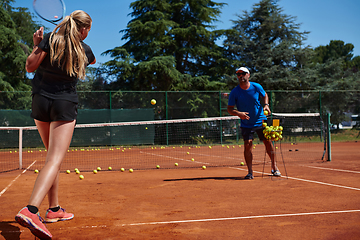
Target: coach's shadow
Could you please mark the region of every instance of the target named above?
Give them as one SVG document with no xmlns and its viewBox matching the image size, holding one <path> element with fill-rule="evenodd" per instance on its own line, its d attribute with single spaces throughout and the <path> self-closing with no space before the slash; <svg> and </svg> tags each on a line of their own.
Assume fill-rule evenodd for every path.
<svg viewBox="0 0 360 240">
<path fill-rule="evenodd" d="M 1 235 L 7 240 L 15 240 L 20 239 L 20 233 L 21 235 L 20 229 L 19 227 L 12 225 L 17 223 L 14 221 L 0 221 L 0 235 Z"/>
<path fill-rule="evenodd" d="M 199 178 L 189 178 L 173 179 L 166 179 L 163 181 L 195 181 L 212 180 L 247 180 L 243 178 L 245 177 L 201 177 Z"/>
</svg>

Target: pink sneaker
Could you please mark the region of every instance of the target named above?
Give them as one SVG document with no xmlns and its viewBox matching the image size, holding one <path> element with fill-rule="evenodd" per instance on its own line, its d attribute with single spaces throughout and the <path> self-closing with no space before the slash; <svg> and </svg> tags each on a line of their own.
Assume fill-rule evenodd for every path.
<svg viewBox="0 0 360 240">
<path fill-rule="evenodd" d="M 27 207 L 24 207 L 24 208 L 20 210 L 18 214 L 15 216 L 15 220 L 21 225 L 25 227 L 29 228 L 32 233 L 32 234 L 41 239 L 52 239 L 52 236 L 43 223 L 43 219 L 40 216 L 38 212 L 38 214 L 34 214 L 29 211 Z"/>
<path fill-rule="evenodd" d="M 65 209 L 61 208 L 60 209 L 60 210 L 56 212 L 51 211 L 53 210 L 48 209 L 45 216 L 45 222 L 49 223 L 53 223 L 59 221 L 63 221 L 72 219 L 74 216 L 75 215 L 71 213 L 67 213 Z"/>
</svg>

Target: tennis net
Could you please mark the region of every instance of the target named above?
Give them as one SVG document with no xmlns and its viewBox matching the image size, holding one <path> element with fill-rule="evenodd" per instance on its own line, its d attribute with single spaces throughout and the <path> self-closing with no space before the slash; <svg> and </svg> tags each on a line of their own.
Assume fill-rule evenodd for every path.
<svg viewBox="0 0 360 240">
<path fill-rule="evenodd" d="M 80 171 L 91 171 L 99 167 L 103 169 L 110 167 L 114 170 L 127 169 L 154 169 L 158 167 L 162 168 L 188 168 L 205 166 L 209 167 L 216 166 L 239 166 L 244 160 L 243 153 L 244 149 L 243 142 L 239 128 L 241 120 L 237 117 L 217 117 L 215 118 L 204 118 L 171 120 L 91 124 L 80 124 L 76 126 L 70 147 L 61 167 L 61 171 L 72 170 L 77 167 Z M 281 147 L 290 161 L 317 161 L 322 159 L 324 149 L 323 124 L 318 114 L 308 115 L 300 115 L 274 114 L 268 119 L 269 123 L 275 119 L 280 119 L 280 123 L 284 128 L 283 139 Z M 45 162 L 46 153 L 36 127 L 0 127 L 0 172 L 26 168 L 32 164 L 31 169 L 41 169 Z M 253 151 L 254 163 L 263 163 L 265 148 L 256 137 Z"/>
</svg>

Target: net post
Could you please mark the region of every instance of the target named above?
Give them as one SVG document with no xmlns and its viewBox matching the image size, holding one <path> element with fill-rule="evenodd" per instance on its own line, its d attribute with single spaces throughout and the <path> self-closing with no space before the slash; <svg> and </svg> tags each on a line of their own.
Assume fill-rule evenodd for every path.
<svg viewBox="0 0 360 240">
<path fill-rule="evenodd" d="M 327 149 L 328 157 L 327 161 L 331 161 L 331 139 L 330 124 L 330 118 L 331 114 L 329 113 L 327 113 L 327 125 L 326 123 L 327 127 Z"/>
<path fill-rule="evenodd" d="M 19 128 L 19 170 L 23 169 L 22 168 L 22 146 L 23 132 L 23 128 Z"/>
<path fill-rule="evenodd" d="M 168 120 L 168 91 L 165 91 L 165 112 L 166 116 L 165 116 L 166 118 L 164 119 Z M 169 137 L 168 128 L 168 124 L 166 124 L 166 143 L 168 147 L 169 144 Z"/>
<path fill-rule="evenodd" d="M 219 114 L 220 112 L 219 116 L 222 117 L 222 116 L 221 107 L 222 109 L 221 102 L 221 91 L 219 91 Z M 220 140 L 221 144 L 223 143 L 223 139 L 222 124 L 222 120 L 220 120 Z"/>
</svg>

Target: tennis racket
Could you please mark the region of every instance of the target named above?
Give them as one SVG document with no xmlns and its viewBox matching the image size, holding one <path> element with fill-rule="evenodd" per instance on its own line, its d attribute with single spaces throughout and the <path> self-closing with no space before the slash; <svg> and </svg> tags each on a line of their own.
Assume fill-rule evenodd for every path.
<svg viewBox="0 0 360 240">
<path fill-rule="evenodd" d="M 33 3 L 33 7 L 37 15 L 44 20 L 49 22 L 55 25 L 59 22 L 63 20 L 65 16 L 65 10 L 66 12 L 65 3 L 61 0 L 34 0 Z"/>
</svg>

